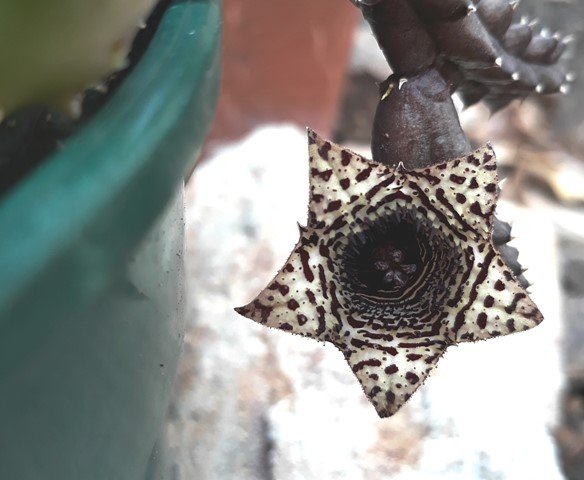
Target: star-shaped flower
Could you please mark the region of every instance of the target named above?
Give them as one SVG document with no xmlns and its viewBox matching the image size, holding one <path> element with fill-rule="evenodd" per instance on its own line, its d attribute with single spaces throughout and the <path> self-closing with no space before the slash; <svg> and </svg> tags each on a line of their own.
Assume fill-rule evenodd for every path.
<svg viewBox="0 0 584 480">
<path fill-rule="evenodd" d="M 265 325 L 331 343 L 340 349 L 381 417 L 393 415 L 423 382 L 448 346 L 461 342 L 481 340 L 532 328 L 542 321 L 541 314 L 494 247 L 491 236 L 498 193 L 495 154 L 488 145 L 465 157 L 423 169 L 407 171 L 401 164 L 395 169 L 371 161 L 319 137 L 309 129 L 310 191 L 308 226 L 300 228 L 300 239 L 284 266 L 264 290 L 246 306 L 236 309 L 240 314 Z"/>
</svg>

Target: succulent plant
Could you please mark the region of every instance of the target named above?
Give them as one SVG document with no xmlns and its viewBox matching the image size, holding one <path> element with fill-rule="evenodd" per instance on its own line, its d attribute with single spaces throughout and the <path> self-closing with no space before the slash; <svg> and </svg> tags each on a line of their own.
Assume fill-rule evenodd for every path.
<svg viewBox="0 0 584 480">
<path fill-rule="evenodd" d="M 419 387 L 449 346 L 462 342 L 482 340 L 536 327 L 544 318 L 526 291 L 527 285 L 514 248 L 508 246 L 510 226 L 494 217 L 499 190 L 495 154 L 489 145 L 473 152 L 461 127 L 450 95 L 458 90 L 466 106 L 483 99 L 493 111 L 530 94 L 566 92 L 570 76 L 559 61 L 567 43 L 565 37 L 534 31 L 534 24 L 515 15 L 516 2 L 494 0 L 351 0 L 363 13 L 394 73 L 381 85 L 379 103 L 372 127 L 372 162 L 309 131 L 310 197 L 307 227 L 300 227 L 300 239 L 288 260 L 264 290 L 237 312 L 262 324 L 332 343 L 341 350 L 380 417 L 394 415 Z"/>
<path fill-rule="evenodd" d="M 87 87 L 98 84 L 109 74 L 123 67 L 133 39 L 156 0 L 4 0 L 0 6 L 0 119 L 21 107 L 38 104 L 56 107 L 74 116 L 79 114 L 81 94 Z"/>
</svg>

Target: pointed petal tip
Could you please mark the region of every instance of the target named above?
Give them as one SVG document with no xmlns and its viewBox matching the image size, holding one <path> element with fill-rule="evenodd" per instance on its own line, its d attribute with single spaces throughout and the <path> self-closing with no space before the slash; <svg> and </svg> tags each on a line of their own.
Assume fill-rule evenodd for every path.
<svg viewBox="0 0 584 480">
<path fill-rule="evenodd" d="M 317 143 L 321 143 L 325 141 L 323 137 L 320 135 L 313 129 L 309 127 L 306 127 L 307 134 L 309 141 L 310 142 Z"/>
<path fill-rule="evenodd" d="M 318 135 L 313 129 L 307 126 L 306 129 L 308 141 L 309 145 L 317 142 L 320 137 Z"/>
<path fill-rule="evenodd" d="M 544 316 L 538 309 L 534 316 L 534 322 L 538 325 L 544 320 Z"/>
<path fill-rule="evenodd" d="M 384 392 L 376 392 L 374 397 L 369 394 L 370 393 L 365 392 L 368 398 L 375 409 L 378 416 L 382 419 L 391 417 L 398 413 L 408 401 L 416 390 L 421 386 L 423 382 L 420 383 L 408 389 L 410 393 L 404 393 L 397 390 L 388 389 Z"/>
<path fill-rule="evenodd" d="M 376 412 L 378 416 L 380 419 L 384 419 L 392 417 L 396 412 L 397 411 L 392 411 L 386 408 L 380 408 L 374 407 L 376 408 Z"/>
<path fill-rule="evenodd" d="M 296 222 L 299 234 L 301 237 L 306 234 L 308 230 L 308 226 L 304 226 L 302 225 L 298 222 Z M 310 220 L 309 221 L 310 223 Z"/>
<path fill-rule="evenodd" d="M 248 307 L 246 304 L 245 306 L 235 307 L 234 306 L 234 311 L 239 314 L 245 317 L 247 317 Z"/>
</svg>

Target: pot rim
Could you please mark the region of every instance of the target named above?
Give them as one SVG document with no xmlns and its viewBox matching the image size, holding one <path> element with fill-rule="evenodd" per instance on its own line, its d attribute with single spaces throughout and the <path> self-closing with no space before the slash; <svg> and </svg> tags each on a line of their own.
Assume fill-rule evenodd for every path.
<svg viewBox="0 0 584 480">
<path fill-rule="evenodd" d="M 5 197 L 0 204 L 0 329 L 13 318 L 22 321 L 40 320 L 49 308 L 53 316 L 71 314 L 90 302 L 109 285 L 127 262 L 136 247 L 172 197 L 190 164 L 194 162 L 211 122 L 218 93 L 220 29 L 220 0 L 175 0 L 165 13 L 148 49 L 133 71 L 101 110 L 75 135 L 67 140 L 62 150 L 48 158 Z"/>
</svg>

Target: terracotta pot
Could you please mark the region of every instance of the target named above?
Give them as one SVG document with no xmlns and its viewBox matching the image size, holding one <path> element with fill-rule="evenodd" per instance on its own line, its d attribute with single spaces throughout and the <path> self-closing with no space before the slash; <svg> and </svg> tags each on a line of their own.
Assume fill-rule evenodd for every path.
<svg viewBox="0 0 584 480">
<path fill-rule="evenodd" d="M 331 133 L 335 119 L 355 27 L 360 15 L 357 9 L 346 0 L 224 0 L 224 72 L 218 111 L 211 135 L 212 140 L 236 139 L 257 125 L 267 122 L 294 122 L 303 127 L 308 125 L 326 136 Z"/>
</svg>

